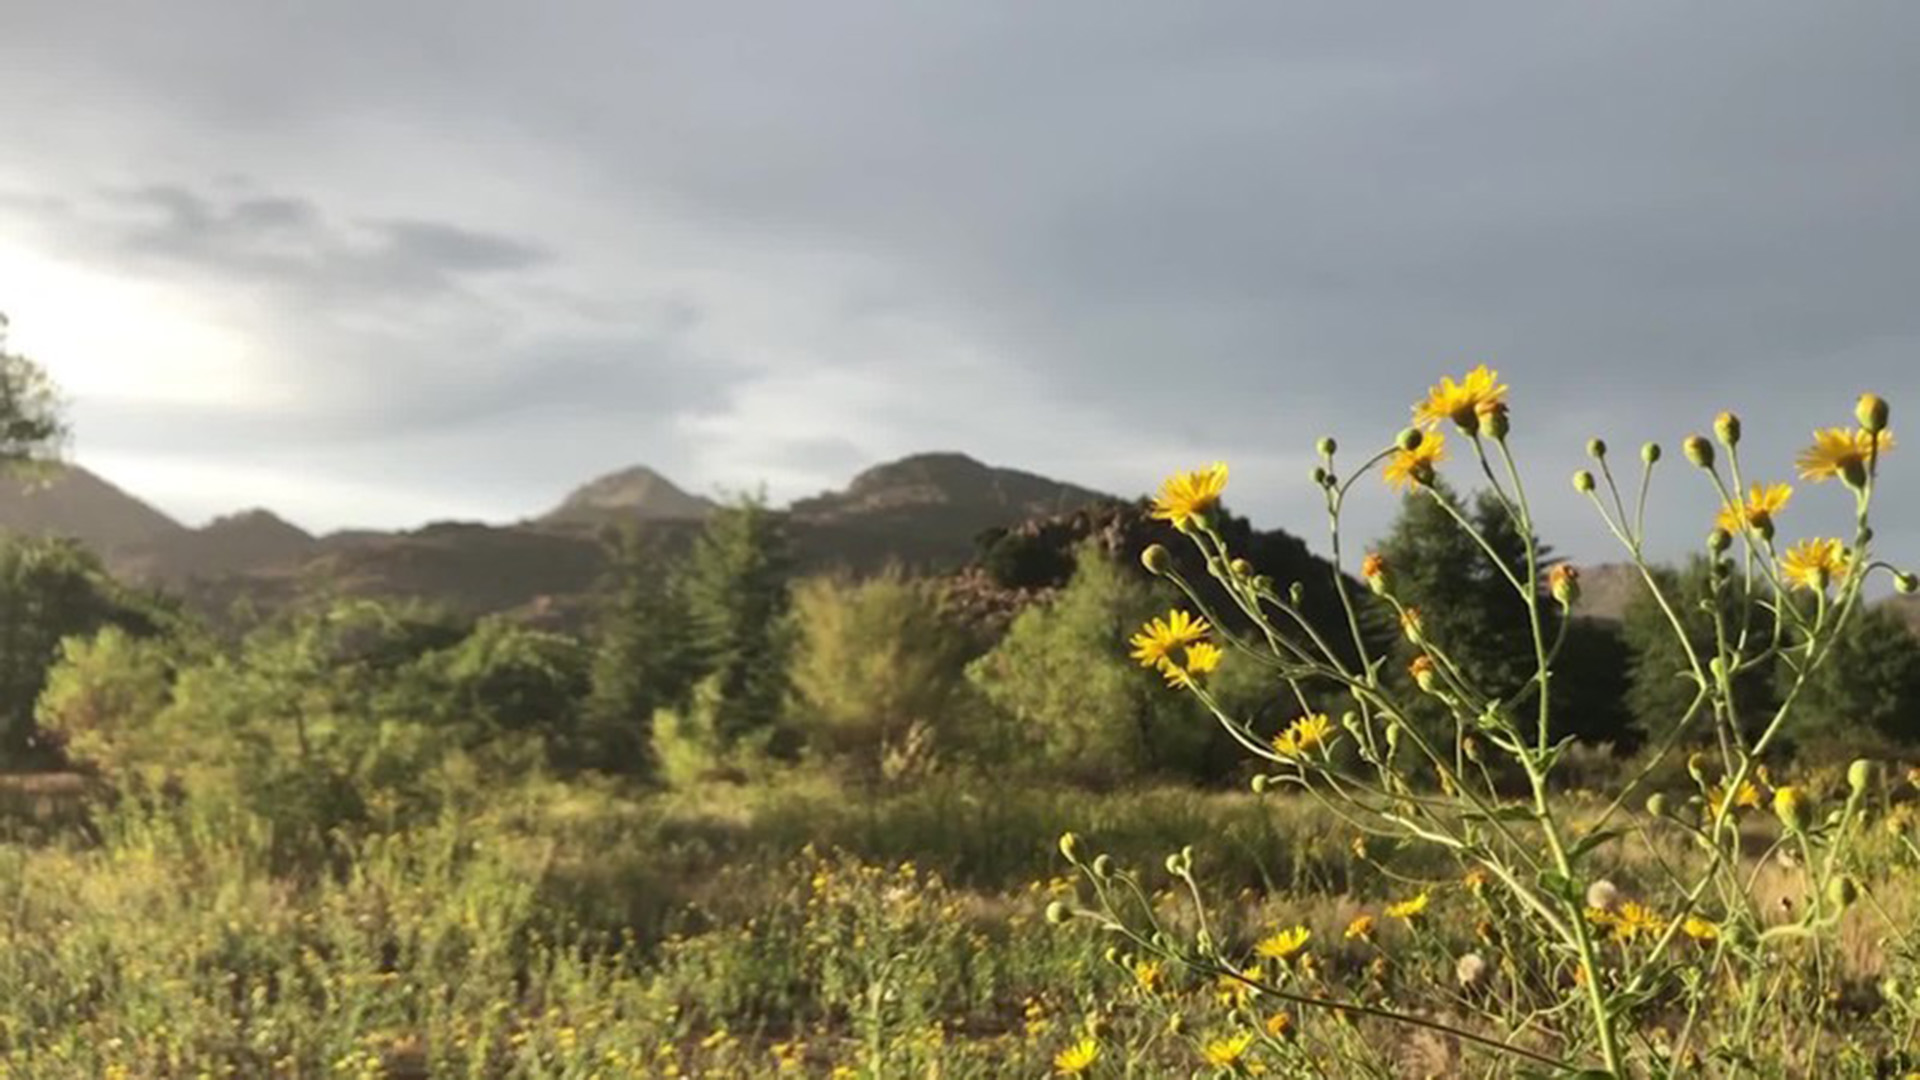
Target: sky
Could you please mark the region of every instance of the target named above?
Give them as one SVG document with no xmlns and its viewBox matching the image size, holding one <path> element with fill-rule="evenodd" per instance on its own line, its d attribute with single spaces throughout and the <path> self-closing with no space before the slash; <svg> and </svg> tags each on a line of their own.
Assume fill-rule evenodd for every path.
<svg viewBox="0 0 1920 1080">
<path fill-rule="evenodd" d="M 1171 470 L 1227 459 L 1234 507 L 1317 541 L 1326 528 L 1308 475 L 1321 434 L 1357 451 L 1389 441 L 1429 383 L 1487 362 L 1512 386 L 1515 438 L 1546 539 L 1578 558 L 1606 557 L 1605 533 L 1566 480 L 1597 433 L 1627 457 L 1648 437 L 1675 445 L 1726 407 L 1745 417 L 1753 477 L 1782 480 L 1813 427 L 1847 422 L 1862 389 L 1920 410 L 1920 6 L 1904 3 L 1139 3 L 1117 0 L 657 4 L 472 0 L 386 4 L 41 0 L 10 5 L 0 46 L 0 300 L 15 348 L 46 365 L 71 399 L 75 459 L 188 522 L 262 504 L 313 530 L 532 516 L 593 475 L 644 462 L 698 493 L 764 490 L 778 501 L 841 486 L 863 467 L 918 451 L 950 450 L 1129 496 Z M 1693 547 L 1713 516 L 1712 490 L 1669 454 L 1654 494 L 1655 547 Z M 1920 552 L 1912 467 L 1888 460 L 1882 550 Z M 1849 500 L 1832 485 L 1798 492 L 1783 533 L 1843 531 Z M 1354 506 L 1355 530 L 1377 531 L 1395 502 L 1370 480 Z"/>
</svg>

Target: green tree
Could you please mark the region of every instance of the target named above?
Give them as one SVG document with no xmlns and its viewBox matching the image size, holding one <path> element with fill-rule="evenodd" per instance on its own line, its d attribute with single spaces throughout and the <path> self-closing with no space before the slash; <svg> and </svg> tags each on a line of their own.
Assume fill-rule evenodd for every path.
<svg viewBox="0 0 1920 1080">
<path fill-rule="evenodd" d="M 123 783 L 164 754 L 164 748 L 154 744 L 154 723 L 170 701 L 175 657 L 169 643 L 162 639 L 137 637 L 116 626 L 109 626 L 93 635 L 66 637 L 35 709 L 38 726 L 69 762 L 92 768 L 116 783 Z"/>
<path fill-rule="evenodd" d="M 1798 714 L 1802 718 L 1790 734 L 1800 749 L 1834 759 L 1890 746 L 1906 750 L 1920 744 L 1920 641 L 1898 615 L 1878 607 L 1860 611 L 1840 634 L 1832 652 L 1803 689 Z"/>
<path fill-rule="evenodd" d="M 759 498 L 745 498 L 714 513 L 694 545 L 685 580 L 688 628 L 694 669 L 713 684 L 715 734 L 725 748 L 750 737 L 763 741 L 773 736 L 787 692 L 791 558 L 785 519 Z"/>
<path fill-rule="evenodd" d="M 113 582 L 94 555 L 73 541 L 0 536 L 0 763 L 16 766 L 51 764 L 54 754 L 38 737 L 35 708 L 64 637 L 91 634 L 105 626 L 117 625 L 143 635 L 157 631 L 164 613 Z"/>
<path fill-rule="evenodd" d="M 589 692 L 584 711 L 583 748 L 586 764 L 608 771 L 641 774 L 651 773 L 652 721 L 658 711 L 684 705 L 696 674 L 681 562 L 669 556 L 658 543 L 631 532 L 621 535 L 611 547 L 611 567 L 601 587 L 602 603 L 595 628 Z"/>
<path fill-rule="evenodd" d="M 40 461 L 54 453 L 68 434 L 58 389 L 42 367 L 27 357 L 11 352 L 7 346 L 8 320 L 0 314 L 0 466 L 16 466 Z"/>
<path fill-rule="evenodd" d="M 1627 706 L 1641 737 L 1659 737 L 1687 712 L 1698 690 L 1687 654 L 1687 643 L 1701 659 L 1714 655 L 1714 609 L 1717 605 L 1724 625 L 1736 636 L 1745 625 L 1753 652 L 1770 637 L 1771 618 L 1757 600 L 1742 601 L 1737 580 L 1721 591 L 1719 601 L 1714 601 L 1709 560 L 1696 556 L 1683 571 L 1659 567 L 1653 573 L 1686 634 L 1683 640 L 1649 588 L 1641 587 L 1629 602 L 1623 616 L 1622 631 L 1630 655 Z M 1744 724 L 1754 724 L 1777 700 L 1769 673 L 1751 670 L 1736 680 L 1734 702 Z M 1704 733 L 1710 726 L 1702 721 L 1697 728 Z"/>
<path fill-rule="evenodd" d="M 968 634 L 948 615 L 940 588 L 934 582 L 910 579 L 894 568 L 862 582 L 820 577 L 803 582 L 796 591 L 794 607 L 799 634 L 792 675 L 797 724 L 811 745 L 849 762 L 869 775 L 898 774 L 926 765 L 933 749 L 954 735 L 966 686 L 963 669 L 973 650 Z"/>
<path fill-rule="evenodd" d="M 968 667 L 968 676 L 989 701 L 1011 718 L 1016 735 L 1033 746 L 1028 756 L 1075 778 L 1106 781 L 1155 770 L 1196 777 L 1211 776 L 1220 765 L 1218 725 L 1185 694 L 1169 692 L 1159 675 L 1132 662 L 1126 657 L 1125 641 L 1148 617 L 1163 615 L 1174 598 L 1167 586 L 1139 578 L 1091 545 L 1081 547 L 1074 576 L 1054 599 L 1021 612 L 997 646 Z M 1235 666 L 1231 656 L 1220 677 Z"/>
</svg>

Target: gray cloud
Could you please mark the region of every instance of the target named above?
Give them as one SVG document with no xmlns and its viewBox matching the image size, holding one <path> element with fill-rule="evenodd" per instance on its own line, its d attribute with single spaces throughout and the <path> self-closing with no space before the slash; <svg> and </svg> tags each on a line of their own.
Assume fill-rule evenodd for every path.
<svg viewBox="0 0 1920 1080">
<path fill-rule="evenodd" d="M 533 20 L 512 3 L 413 4 L 367 13 L 258 5 L 154 14 L 137 5 L 57 5 L 26 13 L 0 46 L 0 116 L 37 155 L 0 172 L 37 244 L 62 256 L 177 280 L 260 347 L 257 365 L 297 391 L 295 416 L 170 416 L 115 404 L 113 449 L 213 456 L 239 439 L 290 459 L 324 450 L 342 474 L 453 491 L 503 517 L 528 511 L 591 471 L 643 459 L 700 488 L 768 482 L 786 496 L 841 482 L 858 463 L 917 449 L 948 448 L 1128 492 L 1194 457 L 1233 457 L 1243 500 L 1263 518 L 1317 537 L 1303 455 L 1323 430 L 1352 445 L 1389 438 L 1424 385 L 1484 358 L 1508 374 L 1549 533 L 1578 556 L 1604 550 L 1564 481 L 1588 433 L 1673 442 L 1728 405 L 1746 412 L 1755 444 L 1796 442 L 1867 387 L 1920 403 L 1920 312 L 1907 297 L 1920 260 L 1920 71 L 1911 62 L 1920 11 L 1885 2 L 1834 13 L 1780 2 L 1676 6 L 1648 1 L 1576 8 L 1492 3 L 1327 7 L 1110 3 L 573 5 Z M 1687 478 L 1668 478 L 1669 548 L 1698 533 L 1706 495 Z M 1920 509 L 1894 509 L 1883 534 L 1920 546 Z M 1767 476 L 1789 472 L 1786 446 L 1755 461 Z M 1382 497 L 1361 515 L 1374 528 L 1392 508 Z"/>
</svg>

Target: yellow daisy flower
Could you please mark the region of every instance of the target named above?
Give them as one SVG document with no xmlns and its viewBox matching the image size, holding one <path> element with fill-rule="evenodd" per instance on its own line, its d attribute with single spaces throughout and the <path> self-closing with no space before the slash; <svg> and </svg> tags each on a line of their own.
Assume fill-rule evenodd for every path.
<svg viewBox="0 0 1920 1080">
<path fill-rule="evenodd" d="M 1311 937 L 1311 930 L 1304 926 L 1296 926 L 1290 929 L 1277 932 L 1260 941 L 1255 948 L 1255 952 L 1264 959 L 1280 961 L 1288 959 L 1301 951 Z"/>
<path fill-rule="evenodd" d="M 1835 579 L 1845 576 L 1849 569 L 1850 557 L 1845 544 L 1837 538 L 1802 540 L 1781 557 L 1781 571 L 1791 582 L 1810 591 L 1824 592 Z"/>
<path fill-rule="evenodd" d="M 1168 521 L 1183 531 L 1196 519 L 1217 505 L 1228 479 L 1228 466 L 1223 462 L 1217 462 L 1207 468 L 1174 474 L 1166 479 L 1154 499 L 1152 517 Z"/>
<path fill-rule="evenodd" d="M 1823 482 L 1836 476 L 1849 483 L 1856 483 L 1865 478 L 1866 464 L 1869 457 L 1882 456 L 1895 446 L 1891 432 L 1881 431 L 1876 435 L 1863 430 L 1835 427 L 1814 432 L 1814 442 L 1800 453 L 1797 462 L 1801 477 L 1816 482 Z"/>
<path fill-rule="evenodd" d="M 1315 748 L 1330 745 L 1338 736 L 1326 714 L 1311 714 L 1297 719 L 1271 741 L 1276 753 L 1283 757 L 1292 759 L 1301 757 Z"/>
<path fill-rule="evenodd" d="M 1134 649 L 1130 656 L 1145 667 L 1157 667 L 1166 664 L 1174 650 L 1191 645 L 1203 639 L 1212 630 L 1207 621 L 1184 610 L 1173 609 L 1164 620 L 1156 618 L 1143 625 L 1142 630 L 1129 640 Z"/>
<path fill-rule="evenodd" d="M 1388 906 L 1385 911 L 1388 916 L 1410 922 L 1424 914 L 1428 907 L 1430 900 L 1429 894 L 1424 891 L 1416 896 Z"/>
<path fill-rule="evenodd" d="M 1752 780 L 1743 780 L 1737 789 L 1730 794 L 1722 785 L 1714 785 L 1708 792 L 1709 805 L 1716 815 L 1735 808 L 1744 808 L 1757 809 L 1762 805 L 1762 794 Z"/>
<path fill-rule="evenodd" d="M 1246 1057 L 1253 1045 L 1254 1037 L 1252 1032 L 1242 1032 L 1233 1036 L 1212 1041 L 1205 1046 L 1202 1053 L 1203 1059 L 1210 1067 L 1219 1069 L 1234 1068 Z"/>
<path fill-rule="evenodd" d="M 1054 1059 L 1055 1070 L 1062 1075 L 1077 1076 L 1088 1072 L 1100 1058 L 1100 1048 L 1094 1039 L 1084 1039 L 1060 1052 Z"/>
<path fill-rule="evenodd" d="M 1619 905 L 1611 917 L 1612 934 L 1617 941 L 1631 941 L 1643 935 L 1650 936 L 1658 935 L 1666 929 L 1666 922 L 1652 909 L 1633 901 L 1626 901 Z"/>
<path fill-rule="evenodd" d="M 1413 407 L 1415 423 L 1434 430 L 1442 421 L 1449 420 L 1466 431 L 1475 431 L 1483 408 L 1503 403 L 1509 388 L 1498 382 L 1498 373 L 1481 364 L 1456 383 L 1451 377 L 1444 377 L 1439 385 L 1429 388 L 1427 398 Z"/>
<path fill-rule="evenodd" d="M 1396 449 L 1383 466 L 1383 477 L 1388 484 L 1396 490 L 1404 491 L 1431 484 L 1435 475 L 1435 466 L 1447 457 L 1444 434 L 1436 431 L 1425 435 L 1412 450 Z"/>
<path fill-rule="evenodd" d="M 1682 924 L 1682 932 L 1692 939 L 1705 942 L 1716 940 L 1719 936 L 1719 929 L 1716 924 L 1697 915 L 1688 915 Z"/>
<path fill-rule="evenodd" d="M 1164 969 L 1158 961 L 1144 960 L 1134 963 L 1133 974 L 1137 985 L 1143 990 L 1150 993 L 1157 991 L 1164 981 Z"/>
<path fill-rule="evenodd" d="M 1375 925 L 1375 917 L 1369 914 L 1360 914 L 1353 918 L 1344 931 L 1344 937 L 1349 940 L 1370 940 L 1373 934 Z"/>
<path fill-rule="evenodd" d="M 1748 497 L 1743 504 L 1729 504 L 1722 507 L 1716 521 L 1718 527 L 1730 533 L 1738 533 L 1749 527 L 1765 533 L 1772 527 L 1774 514 L 1786 506 L 1792 494 L 1792 487 L 1783 483 L 1764 487 L 1758 484 L 1751 485 Z"/>
</svg>

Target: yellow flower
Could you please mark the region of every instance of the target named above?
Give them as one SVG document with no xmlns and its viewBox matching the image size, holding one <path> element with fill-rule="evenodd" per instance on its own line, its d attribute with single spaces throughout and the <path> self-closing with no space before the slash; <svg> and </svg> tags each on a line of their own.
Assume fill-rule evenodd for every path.
<svg viewBox="0 0 1920 1080">
<path fill-rule="evenodd" d="M 1152 517 L 1168 521 L 1183 531 L 1193 521 L 1217 505 L 1228 479 L 1228 466 L 1223 462 L 1217 462 L 1209 467 L 1189 472 L 1176 473 L 1165 480 L 1154 500 Z"/>
<path fill-rule="evenodd" d="M 1716 940 L 1719 936 L 1719 928 L 1715 923 L 1696 915 L 1688 915 L 1682 924 L 1682 932 L 1692 939 L 1703 942 Z"/>
<path fill-rule="evenodd" d="M 1508 388 L 1498 382 L 1498 373 L 1481 364 L 1456 384 L 1451 377 L 1443 377 L 1440 384 L 1430 388 L 1426 399 L 1413 408 L 1415 422 L 1431 430 L 1447 419 L 1469 433 L 1477 431 L 1482 408 L 1503 402 Z"/>
<path fill-rule="evenodd" d="M 1277 932 L 1260 941 L 1255 948 L 1256 953 L 1264 959 L 1280 961 L 1288 959 L 1303 950 L 1311 936 L 1311 930 L 1304 926 L 1296 926 L 1290 929 Z"/>
<path fill-rule="evenodd" d="M 1054 1058 L 1054 1066 L 1060 1075 L 1080 1075 L 1088 1072 L 1100 1057 L 1100 1048 L 1092 1038 L 1084 1039 L 1062 1051 Z"/>
<path fill-rule="evenodd" d="M 1157 991 L 1164 981 L 1163 967 L 1158 961 L 1144 960 L 1135 963 L 1133 973 L 1136 983 L 1141 989 L 1150 993 Z"/>
<path fill-rule="evenodd" d="M 1424 891 L 1415 897 L 1390 905 L 1385 909 L 1388 916 L 1410 922 L 1424 913 L 1429 905 L 1429 894 Z"/>
<path fill-rule="evenodd" d="M 1435 466 L 1447 457 L 1444 434 L 1436 431 L 1426 434 L 1413 449 L 1395 449 L 1383 467 L 1384 480 L 1394 489 L 1403 491 L 1431 484 L 1435 474 Z"/>
<path fill-rule="evenodd" d="M 1802 540 L 1781 557 L 1781 571 L 1791 582 L 1811 591 L 1824 592 L 1833 581 L 1847 573 L 1850 565 L 1850 556 L 1844 543 L 1838 538 Z"/>
<path fill-rule="evenodd" d="M 1220 976 L 1217 981 L 1218 995 L 1223 1004 L 1234 1005 L 1244 1005 L 1259 989 L 1250 983 L 1257 983 L 1264 979 L 1265 972 L 1262 966 L 1255 965 L 1240 971 L 1241 979 L 1229 974 Z"/>
<path fill-rule="evenodd" d="M 1202 1053 L 1204 1061 L 1211 1067 L 1221 1069 L 1236 1067 L 1247 1055 L 1253 1046 L 1254 1038 L 1252 1032 L 1243 1032 L 1230 1037 L 1212 1041 L 1205 1046 Z"/>
<path fill-rule="evenodd" d="M 1158 667 L 1168 663 L 1170 654 L 1176 649 L 1201 641 L 1212 629 L 1204 618 L 1195 617 L 1185 610 L 1173 609 L 1164 620 L 1156 618 L 1148 622 L 1129 640 L 1134 649 L 1130 656 L 1145 667 Z"/>
<path fill-rule="evenodd" d="M 1837 476 L 1849 483 L 1857 483 L 1865 478 L 1868 458 L 1883 455 L 1895 446 L 1891 432 L 1882 431 L 1875 435 L 1862 430 L 1835 427 L 1815 432 L 1814 442 L 1799 454 L 1797 464 L 1802 477 L 1819 483 Z"/>
<path fill-rule="evenodd" d="M 1632 900 L 1621 903 L 1611 917 L 1612 933 L 1617 940 L 1630 941 L 1644 934 L 1650 936 L 1657 935 L 1665 930 L 1666 922 L 1651 909 Z"/>
<path fill-rule="evenodd" d="M 1771 529 L 1774 514 L 1785 507 L 1792 494 L 1791 485 L 1775 484 L 1768 487 L 1755 484 L 1751 486 L 1745 504 L 1729 504 L 1722 507 L 1716 521 L 1718 527 L 1730 533 L 1738 533 L 1749 527 L 1764 533 Z"/>
<path fill-rule="evenodd" d="M 1709 805 L 1717 815 L 1739 807 L 1758 809 L 1762 803 L 1762 796 L 1757 786 L 1750 780 L 1743 780 L 1737 789 L 1730 794 L 1722 785 L 1715 785 L 1708 792 Z"/>
<path fill-rule="evenodd" d="M 1265 1030 L 1270 1037 L 1281 1040 L 1285 1040 L 1291 1037 L 1296 1023 L 1291 1013 L 1283 1011 L 1274 1014 L 1268 1018 L 1264 1025 Z"/>
<path fill-rule="evenodd" d="M 1283 757 L 1292 759 L 1301 757 L 1314 748 L 1329 745 L 1337 738 L 1337 733 L 1333 730 L 1331 722 L 1325 714 L 1311 714 L 1297 719 L 1285 730 L 1272 740 L 1272 745 L 1276 753 Z"/>
<path fill-rule="evenodd" d="M 1374 932 L 1375 918 L 1369 914 L 1360 914 L 1353 918 L 1344 931 L 1344 937 L 1349 940 L 1370 940 Z"/>
</svg>

